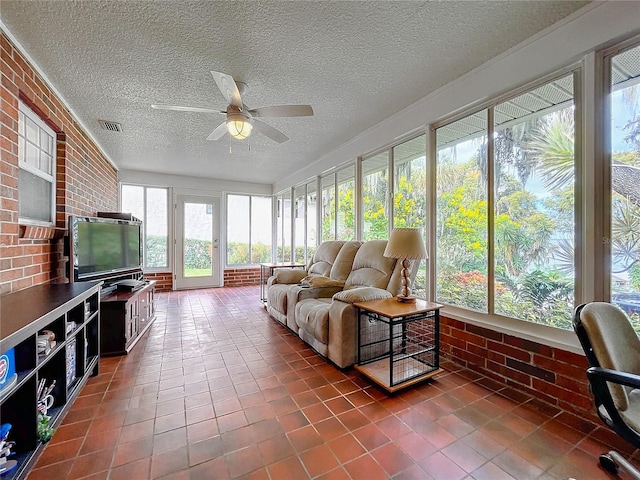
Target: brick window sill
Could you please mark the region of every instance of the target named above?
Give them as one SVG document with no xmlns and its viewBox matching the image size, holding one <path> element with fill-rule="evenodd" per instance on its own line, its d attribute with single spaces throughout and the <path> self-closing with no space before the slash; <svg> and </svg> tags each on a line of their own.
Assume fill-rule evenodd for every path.
<svg viewBox="0 0 640 480">
<path fill-rule="evenodd" d="M 49 240 L 62 238 L 66 233 L 66 229 L 54 227 L 55 226 L 40 226 L 36 225 L 20 224 L 19 227 L 19 239 L 40 240 Z"/>
</svg>

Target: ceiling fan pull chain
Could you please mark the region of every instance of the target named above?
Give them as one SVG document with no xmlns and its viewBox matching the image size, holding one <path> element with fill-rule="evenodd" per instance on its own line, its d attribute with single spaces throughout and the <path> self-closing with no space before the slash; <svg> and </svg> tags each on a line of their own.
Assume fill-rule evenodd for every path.
<svg viewBox="0 0 640 480">
<path fill-rule="evenodd" d="M 232 151 L 232 139 L 231 135 L 228 136 L 229 140 L 229 152 L 231 155 Z"/>
</svg>

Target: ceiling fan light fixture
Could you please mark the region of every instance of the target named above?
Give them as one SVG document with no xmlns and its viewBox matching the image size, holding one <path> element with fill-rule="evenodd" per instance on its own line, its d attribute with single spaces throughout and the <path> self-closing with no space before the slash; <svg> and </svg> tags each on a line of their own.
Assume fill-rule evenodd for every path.
<svg viewBox="0 0 640 480">
<path fill-rule="evenodd" d="M 228 113 L 226 122 L 229 133 L 231 136 L 239 140 L 245 139 L 249 137 L 252 131 L 253 126 L 252 125 L 249 117 L 241 113 Z"/>
</svg>

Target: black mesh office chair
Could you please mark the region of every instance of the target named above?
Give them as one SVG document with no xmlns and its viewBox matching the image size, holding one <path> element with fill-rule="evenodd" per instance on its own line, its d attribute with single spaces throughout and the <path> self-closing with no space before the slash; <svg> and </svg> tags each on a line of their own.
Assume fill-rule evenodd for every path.
<svg viewBox="0 0 640 480">
<path fill-rule="evenodd" d="M 626 314 L 618 307 L 609 303 L 594 302 L 578 306 L 575 311 L 573 326 L 587 357 L 589 366 L 587 374 L 598 415 L 606 425 L 635 447 L 640 449 L 640 340 L 636 334 Z M 640 472 L 617 452 L 611 451 L 600 455 L 600 465 L 606 470 L 615 474 L 620 469 L 629 473 L 633 479 L 640 480 Z"/>
</svg>

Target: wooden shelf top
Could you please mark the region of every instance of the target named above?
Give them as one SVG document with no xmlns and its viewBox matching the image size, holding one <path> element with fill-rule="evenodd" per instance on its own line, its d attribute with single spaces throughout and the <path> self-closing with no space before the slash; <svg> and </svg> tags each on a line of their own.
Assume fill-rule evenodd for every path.
<svg viewBox="0 0 640 480">
<path fill-rule="evenodd" d="M 390 319 L 402 317 L 415 314 L 424 313 L 441 309 L 443 305 L 426 301 L 417 298 L 415 303 L 406 303 L 400 302 L 396 297 L 391 298 L 361 302 L 353 302 L 355 307 L 375 313 Z"/>
<path fill-rule="evenodd" d="M 6 341 L 37 320 L 45 316 L 56 315 L 56 310 L 75 298 L 88 292 L 93 289 L 97 292 L 101 281 L 92 281 L 88 282 L 81 282 L 61 284 L 42 284 L 0 296 L 0 320 L 2 327 L 0 333 L 0 340 Z"/>
</svg>

